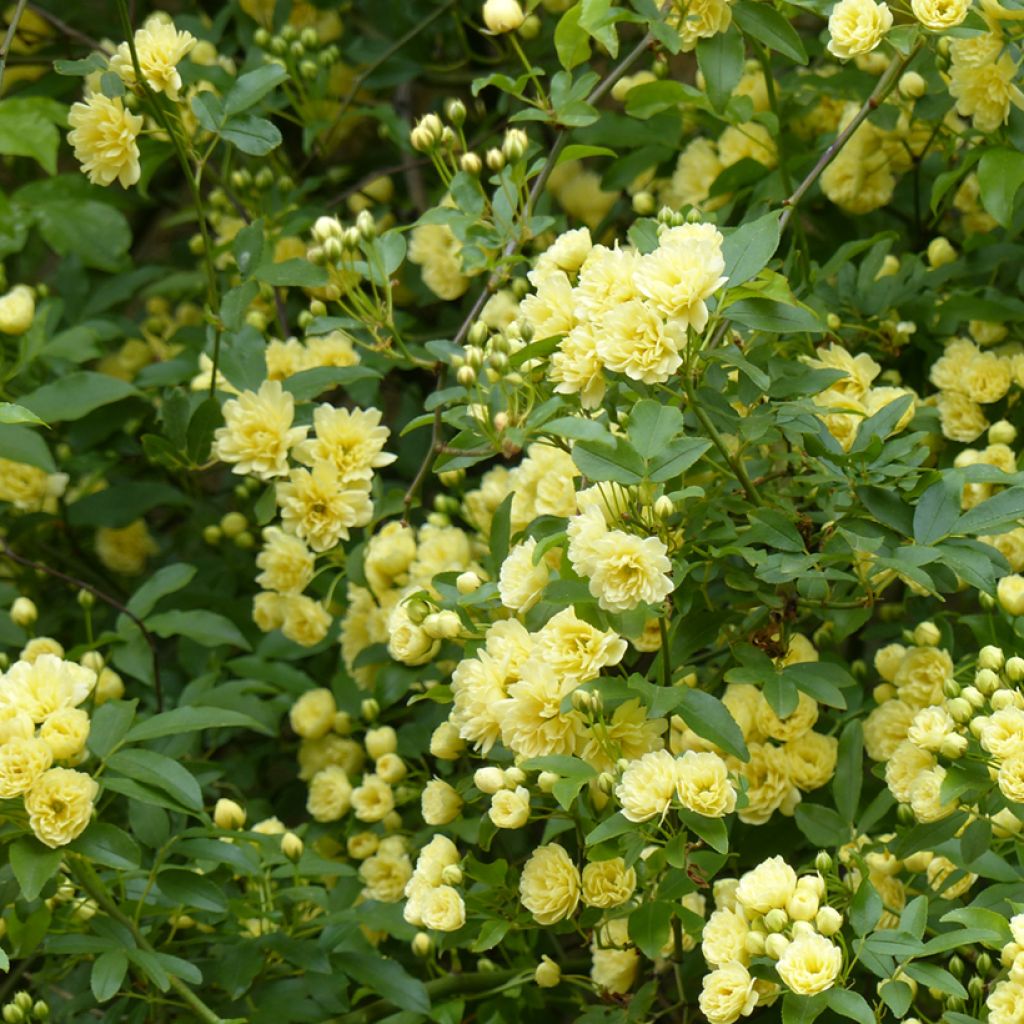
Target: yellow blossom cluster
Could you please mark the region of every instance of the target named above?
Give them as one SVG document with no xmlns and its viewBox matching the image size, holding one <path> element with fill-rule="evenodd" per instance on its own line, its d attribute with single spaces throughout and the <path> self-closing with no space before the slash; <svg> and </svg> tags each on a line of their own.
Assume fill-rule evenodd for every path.
<svg viewBox="0 0 1024 1024">
<path fill-rule="evenodd" d="M 31 831 L 44 845 L 55 848 L 68 844 L 82 833 L 91 820 L 98 786 L 90 775 L 73 767 L 83 762 L 90 724 L 88 713 L 81 707 L 97 685 L 97 674 L 93 669 L 64 659 L 58 644 L 52 646 L 60 653 L 51 653 L 51 644 L 33 642 L 0 678 L 0 799 L 22 801 Z"/>
<path fill-rule="evenodd" d="M 982 406 L 994 404 L 1006 397 L 1012 386 L 1020 387 L 1024 372 L 1024 355 L 1006 354 L 989 349 L 983 350 L 970 338 L 956 337 L 947 342 L 943 354 L 930 368 L 930 381 L 939 390 L 934 402 L 939 414 L 943 435 L 950 440 L 968 443 L 976 441 L 991 424 Z"/>
</svg>

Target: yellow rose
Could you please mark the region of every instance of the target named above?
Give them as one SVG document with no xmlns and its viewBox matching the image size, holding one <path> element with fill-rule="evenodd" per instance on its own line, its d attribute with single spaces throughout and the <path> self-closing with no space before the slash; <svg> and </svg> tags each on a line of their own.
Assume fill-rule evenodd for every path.
<svg viewBox="0 0 1024 1024">
<path fill-rule="evenodd" d="M 424 926 L 434 930 L 447 932 L 458 931 L 465 923 L 465 906 L 462 898 L 455 888 L 449 885 L 442 885 L 430 889 L 423 894 L 420 904 L 420 914 Z"/>
<path fill-rule="evenodd" d="M 0 332 L 14 336 L 22 335 L 31 327 L 35 313 L 35 300 L 34 293 L 31 288 L 23 284 L 19 284 L 12 288 L 0 298 Z"/>
<path fill-rule="evenodd" d="M 327 822 L 339 820 L 349 809 L 352 803 L 353 791 L 347 775 L 342 767 L 335 765 L 329 765 L 314 775 L 310 782 L 307 803 L 307 809 L 316 821 Z"/>
<path fill-rule="evenodd" d="M 676 762 L 676 791 L 682 805 L 688 810 L 706 817 L 720 818 L 736 809 L 736 792 L 724 761 L 717 753 L 686 751 Z"/>
<path fill-rule="evenodd" d="M 394 808 L 394 796 L 391 786 L 375 775 L 371 774 L 364 777 L 360 786 L 352 791 L 351 802 L 355 815 L 360 821 L 369 822 L 382 821 Z"/>
<path fill-rule="evenodd" d="M 868 53 L 877 47 L 893 23 L 892 13 L 885 3 L 875 3 L 871 0 L 840 0 L 833 9 L 828 24 L 830 37 L 828 48 L 831 53 L 845 61 L 855 56 Z"/>
<path fill-rule="evenodd" d="M 421 811 L 425 823 L 432 826 L 438 826 L 448 824 L 457 818 L 461 810 L 463 803 L 462 799 L 451 785 L 440 779 L 433 779 L 424 786 L 421 797 Z"/>
<path fill-rule="evenodd" d="M 632 867 L 627 868 L 622 857 L 617 857 L 602 861 L 594 861 L 587 864 L 582 873 L 582 898 L 586 905 L 606 909 L 620 905 L 630 898 L 636 886 L 636 872 Z"/>
<path fill-rule="evenodd" d="M 38 777 L 25 797 L 25 807 L 29 817 L 29 824 L 38 840 L 53 849 L 68 844 L 83 832 L 91 819 L 94 801 L 99 788 L 96 782 L 86 773 L 66 768 L 51 768 Z"/>
<path fill-rule="evenodd" d="M 746 946 L 746 942 L 749 926 L 744 916 L 739 910 L 720 908 L 713 912 L 704 927 L 702 935 L 701 949 L 706 961 L 714 967 L 722 967 L 731 962 L 748 963 L 750 955 Z M 719 893 L 716 888 L 716 900 Z"/>
<path fill-rule="evenodd" d="M 536 848 L 525 865 L 520 880 L 520 898 L 523 905 L 541 925 L 551 925 L 572 915 L 576 909 L 580 897 L 581 881 L 579 873 L 565 849 L 557 842 Z"/>
<path fill-rule="evenodd" d="M 843 959 L 841 950 L 825 937 L 817 934 L 801 934 L 789 944 L 776 965 L 780 977 L 793 992 L 802 995 L 812 995 L 824 991 L 832 986 L 842 967 Z"/>
<path fill-rule="evenodd" d="M 90 722 L 88 714 L 82 708 L 66 708 L 57 711 L 50 715 L 41 726 L 39 736 L 50 748 L 55 760 L 67 760 L 77 757 L 84 749 L 90 730 Z"/>
<path fill-rule="evenodd" d="M 503 789 L 493 794 L 488 814 L 495 827 L 509 829 L 517 829 L 523 827 L 529 819 L 530 809 L 529 791 L 524 786 L 517 786 L 514 790 L 508 789 Z"/>
<path fill-rule="evenodd" d="M 781 856 L 775 856 L 766 860 L 742 876 L 736 890 L 736 898 L 739 903 L 756 913 L 765 914 L 774 909 L 784 909 L 795 891 L 797 883 L 796 873 Z"/>
<path fill-rule="evenodd" d="M 730 962 L 704 976 L 699 1006 L 710 1024 L 733 1024 L 742 1016 L 750 1016 L 757 1003 L 757 994 L 754 988 L 754 980 L 742 963 Z"/>
<path fill-rule="evenodd" d="M 676 793 L 677 779 L 676 760 L 669 751 L 659 750 L 645 754 L 626 768 L 615 790 L 615 795 L 619 802 L 624 816 L 630 821 L 639 823 L 666 814 Z"/>
<path fill-rule="evenodd" d="M 49 769 L 53 759 L 53 753 L 48 744 L 40 738 L 12 738 L 0 748 L 0 798 L 9 799 L 26 793 L 43 774 Z"/>
<path fill-rule="evenodd" d="M 306 739 L 316 739 L 324 736 L 331 730 L 337 710 L 335 699 L 331 691 L 325 688 L 319 688 L 303 693 L 289 711 L 289 721 L 296 734 Z"/>
</svg>

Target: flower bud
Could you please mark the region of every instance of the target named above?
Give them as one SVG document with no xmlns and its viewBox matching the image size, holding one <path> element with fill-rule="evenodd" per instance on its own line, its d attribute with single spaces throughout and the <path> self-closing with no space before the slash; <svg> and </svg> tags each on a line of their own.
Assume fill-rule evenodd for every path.
<svg viewBox="0 0 1024 1024">
<path fill-rule="evenodd" d="M 503 34 L 517 30 L 524 23 L 525 15 L 522 8 L 517 0 L 485 0 L 482 11 L 482 17 L 488 31 L 494 34 Z"/>
<path fill-rule="evenodd" d="M 765 916 L 764 921 L 765 925 L 769 932 L 780 932 L 784 930 L 789 923 L 789 918 L 786 912 L 780 908 L 773 908 Z"/>
<path fill-rule="evenodd" d="M 17 1006 L 13 1003 L 9 1003 L 3 1006 L 2 1015 L 5 1024 L 22 1024 L 26 1020 L 24 1012 Z"/>
<path fill-rule="evenodd" d="M 973 686 L 966 686 L 961 691 L 961 697 L 967 700 L 972 707 L 979 708 L 985 704 L 985 697 L 977 687 Z"/>
<path fill-rule="evenodd" d="M 470 388 L 474 386 L 476 382 L 476 372 L 470 365 L 465 365 L 458 370 L 456 374 L 456 379 L 459 385 L 465 388 Z"/>
<path fill-rule="evenodd" d="M 410 140 L 414 149 L 421 152 L 428 152 L 434 149 L 440 141 L 443 131 L 443 126 L 438 116 L 432 112 L 421 117 L 410 134 Z"/>
<path fill-rule="evenodd" d="M 506 130 L 502 146 L 502 152 L 508 161 L 515 162 L 520 160 L 525 156 L 529 143 L 529 139 L 527 134 L 523 129 L 511 128 Z"/>
<path fill-rule="evenodd" d="M 1011 445 L 1015 440 L 1017 435 L 1017 431 L 1013 424 L 1004 419 L 998 421 L 991 426 L 988 431 L 988 439 L 991 444 L 1000 444 Z"/>
<path fill-rule="evenodd" d="M 936 269 L 953 262 L 957 259 L 957 251 L 945 236 L 938 236 L 929 243 L 926 252 L 926 257 L 930 266 Z"/>
<path fill-rule="evenodd" d="M 369 210 L 364 209 L 357 215 L 356 222 L 356 228 L 362 239 L 369 241 L 376 237 L 377 232 L 376 223 L 372 214 Z"/>
<path fill-rule="evenodd" d="M 76 595 L 76 600 L 80 607 L 86 610 L 91 609 L 95 604 L 95 596 L 90 590 L 80 589 Z"/>
<path fill-rule="evenodd" d="M 760 956 L 765 954 L 765 937 L 763 933 L 751 930 L 747 934 L 744 940 L 744 944 L 747 952 L 754 956 Z"/>
<path fill-rule="evenodd" d="M 841 929 L 843 922 L 842 914 L 834 908 L 829 906 L 824 906 L 819 909 L 815 919 L 815 924 L 819 932 L 826 937 L 836 934 Z"/>
<path fill-rule="evenodd" d="M 462 171 L 475 177 L 481 173 L 483 168 L 483 163 L 479 155 L 473 152 L 466 152 L 460 158 L 460 167 Z"/>
<path fill-rule="evenodd" d="M 1024 680 L 1024 658 L 1017 656 L 1012 656 L 1006 662 L 1004 668 L 1007 679 L 1011 682 L 1017 683 Z"/>
<path fill-rule="evenodd" d="M 910 71 L 903 74 L 900 78 L 898 84 L 898 90 L 903 97 L 909 99 L 917 99 L 924 95 L 927 87 L 924 78 L 917 72 Z"/>
<path fill-rule="evenodd" d="M 970 703 L 964 698 L 959 696 L 946 701 L 946 709 L 954 720 L 960 724 L 967 722 L 972 716 L 973 712 Z"/>
<path fill-rule="evenodd" d="M 453 639 L 462 633 L 462 622 L 457 613 L 451 610 L 442 610 L 429 615 L 424 619 L 422 626 L 427 635 L 433 639 Z"/>
<path fill-rule="evenodd" d="M 494 765 L 489 765 L 476 770 L 473 777 L 473 783 L 483 794 L 492 795 L 506 787 L 505 775 L 501 768 Z"/>
<path fill-rule="evenodd" d="M 32 1014 L 36 1020 L 41 1021 L 49 1019 L 50 1011 L 48 1004 L 40 999 L 32 1006 Z"/>
<path fill-rule="evenodd" d="M 632 198 L 632 206 L 635 213 L 639 216 L 649 216 L 654 213 L 656 206 L 656 202 L 654 196 L 648 191 L 644 190 L 634 194 Z"/>
<path fill-rule="evenodd" d="M 826 322 L 827 326 L 830 330 L 835 331 L 839 329 L 841 325 L 841 319 L 836 313 L 830 313 L 827 315 Z"/>
<path fill-rule="evenodd" d="M 214 823 L 218 828 L 226 830 L 237 830 L 244 827 L 246 820 L 246 812 L 238 803 L 230 799 L 222 798 L 216 802 L 214 810 Z"/>
<path fill-rule="evenodd" d="M 11 605 L 9 614 L 13 623 L 19 627 L 26 628 L 30 626 L 37 620 L 38 614 L 37 606 L 29 597 L 19 596 Z"/>
<path fill-rule="evenodd" d="M 1001 687 L 1002 683 L 998 674 L 990 669 L 982 668 L 976 672 L 975 676 L 974 685 L 977 689 L 987 696 L 992 694 Z"/>
<path fill-rule="evenodd" d="M 368 722 L 373 722 L 379 714 L 380 709 L 378 701 L 374 698 L 367 698 L 362 700 L 361 705 L 361 716 Z"/>
<path fill-rule="evenodd" d="M 411 949 L 414 955 L 418 957 L 425 957 L 429 955 L 433 948 L 433 941 L 429 934 L 421 931 L 416 934 L 412 940 L 411 945 Z"/>
<path fill-rule="evenodd" d="M 281 850 L 284 856 L 294 863 L 296 863 L 301 859 L 304 849 L 304 845 L 302 839 L 294 833 L 289 831 L 284 834 L 281 839 Z"/>
<path fill-rule="evenodd" d="M 456 726 L 446 721 L 439 724 L 431 736 L 429 748 L 431 755 L 441 760 L 455 761 L 461 755 L 465 748 L 465 744 L 460 735 Z"/>
<path fill-rule="evenodd" d="M 505 165 L 505 158 L 501 150 L 497 148 L 491 148 L 486 151 L 485 157 L 485 161 L 489 169 L 495 172 L 499 172 Z"/>
<path fill-rule="evenodd" d="M 463 873 L 460 867 L 456 864 L 448 864 L 443 869 L 441 873 L 442 883 L 453 886 L 460 884 L 463 880 Z"/>
<path fill-rule="evenodd" d="M 789 945 L 790 940 L 780 933 L 773 933 L 766 937 L 764 942 L 766 955 L 773 959 L 778 960 L 786 950 Z"/>
<path fill-rule="evenodd" d="M 960 734 L 949 734 L 943 738 L 938 751 L 944 756 L 952 760 L 956 760 L 966 752 L 968 745 L 967 737 Z"/>
<path fill-rule="evenodd" d="M 993 965 L 992 956 L 987 952 L 981 952 L 978 956 L 975 962 L 975 967 L 978 974 L 985 976 L 991 972 Z"/>
<path fill-rule="evenodd" d="M 467 595 L 475 592 L 482 585 L 482 581 L 477 573 L 472 571 L 467 571 L 460 574 L 456 580 L 456 588 L 460 594 Z"/>
<path fill-rule="evenodd" d="M 938 645 L 941 641 L 941 632 L 937 626 L 931 621 L 921 623 L 914 629 L 912 637 L 914 645 L 933 647 Z"/>
<path fill-rule="evenodd" d="M 549 957 L 544 954 L 534 973 L 534 979 L 537 985 L 543 988 L 552 988 L 558 985 L 561 979 L 561 969 L 559 965 Z"/>
<path fill-rule="evenodd" d="M 560 777 L 557 773 L 546 771 L 542 771 L 537 778 L 537 784 L 542 793 L 551 793 L 555 784 L 559 781 Z"/>
<path fill-rule="evenodd" d="M 820 850 L 815 857 L 815 866 L 818 871 L 823 874 L 827 874 L 833 869 L 833 860 L 830 854 L 824 850 Z"/>
<path fill-rule="evenodd" d="M 519 36 L 525 40 L 531 40 L 536 38 L 540 33 L 542 26 L 540 18 L 535 14 L 530 13 L 525 19 L 523 23 L 518 30 Z"/>
<path fill-rule="evenodd" d="M 386 754 L 393 753 L 397 750 L 397 735 L 393 727 L 385 725 L 366 731 L 364 742 L 367 754 L 376 761 Z"/>
<path fill-rule="evenodd" d="M 455 98 L 447 100 L 444 107 L 446 117 L 455 127 L 459 127 L 465 122 L 467 113 L 465 105 L 461 99 Z"/>
<path fill-rule="evenodd" d="M 667 495 L 662 495 L 656 501 L 654 505 L 654 513 L 657 518 L 662 519 L 666 519 L 673 515 L 676 509 L 675 504 Z"/>
</svg>

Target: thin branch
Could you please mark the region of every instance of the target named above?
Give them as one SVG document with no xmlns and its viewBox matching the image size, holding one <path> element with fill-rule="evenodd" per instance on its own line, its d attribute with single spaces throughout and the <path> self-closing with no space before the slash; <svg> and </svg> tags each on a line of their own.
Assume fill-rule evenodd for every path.
<svg viewBox="0 0 1024 1024">
<path fill-rule="evenodd" d="M 76 40 L 93 50 L 99 51 L 107 56 L 111 56 L 113 51 L 94 38 L 70 25 L 48 10 L 35 3 L 28 3 L 29 9 L 70 39 Z"/>
<path fill-rule="evenodd" d="M 785 208 L 780 219 L 780 231 L 784 231 L 792 216 L 796 207 L 814 183 L 838 154 L 861 124 L 886 98 L 898 82 L 899 78 L 921 49 L 924 42 L 920 41 L 903 60 L 892 62 L 878 81 L 871 94 L 851 121 L 827 148 L 810 172 L 800 183 L 795 190 L 783 203 Z"/>
<path fill-rule="evenodd" d="M 2 91 L 3 79 L 9 51 L 15 37 L 20 20 L 27 4 L 27 0 L 18 0 L 5 36 L 0 47 L 0 94 Z"/>
<path fill-rule="evenodd" d="M 0 540 L 0 555 L 19 565 L 50 576 L 89 593 L 128 618 L 140 629 L 150 649 L 151 654 L 155 696 L 158 711 L 163 711 L 163 697 L 158 650 L 155 637 L 146 627 L 142 620 L 120 601 L 94 586 L 82 580 L 62 572 L 47 565 L 15 553 L 5 541 Z"/>
</svg>

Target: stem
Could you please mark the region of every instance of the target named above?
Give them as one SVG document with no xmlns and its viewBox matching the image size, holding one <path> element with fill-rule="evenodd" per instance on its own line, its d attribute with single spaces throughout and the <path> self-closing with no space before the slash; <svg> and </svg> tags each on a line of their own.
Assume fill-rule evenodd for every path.
<svg viewBox="0 0 1024 1024">
<path fill-rule="evenodd" d="M 671 664 L 669 654 L 667 616 L 663 615 L 658 619 L 661 644 L 661 659 L 662 681 L 663 686 L 670 687 L 672 674 Z"/>
<path fill-rule="evenodd" d="M 42 563 L 29 559 L 14 552 L 5 541 L 0 541 L 0 555 L 15 563 L 45 574 L 88 592 L 133 621 L 143 634 L 151 651 L 154 683 L 154 691 L 158 711 L 163 711 L 163 696 L 159 664 L 159 657 L 155 638 L 148 630 L 141 619 L 119 601 L 85 581 L 71 576 Z"/>
<path fill-rule="evenodd" d="M 3 79 L 9 51 L 17 32 L 17 28 L 28 0 L 18 0 L 5 36 L 0 47 L 0 93 L 2 93 Z"/>
<path fill-rule="evenodd" d="M 827 148 L 810 172 L 800 183 L 795 190 L 784 202 L 784 210 L 780 219 L 780 231 L 784 230 L 792 216 L 795 208 L 865 119 L 879 107 L 895 86 L 900 76 L 915 57 L 923 45 L 923 41 L 919 41 L 903 60 L 892 62 L 879 80 L 871 94 L 851 121 Z"/>
<path fill-rule="evenodd" d="M 121 19 L 131 57 L 136 83 L 150 103 L 157 121 L 170 139 L 190 191 L 196 212 L 203 243 L 207 288 L 208 317 L 214 317 L 220 306 L 216 269 L 213 262 L 213 248 L 203 204 L 200 186 L 199 169 L 193 169 L 180 139 L 171 124 L 157 97 L 143 75 L 137 54 L 131 20 L 125 0 L 117 0 Z M 214 332 L 210 393 L 211 398 L 215 398 L 220 348 L 221 332 L 217 324 L 211 320 Z"/>
<path fill-rule="evenodd" d="M 139 948 L 150 953 L 156 952 L 134 921 L 122 912 L 91 864 L 84 858 L 75 854 L 69 861 L 72 869 L 82 887 L 110 917 L 129 929 Z M 170 985 L 205 1024 L 229 1024 L 214 1011 L 183 981 L 172 974 L 168 974 Z"/>
<path fill-rule="evenodd" d="M 763 502 L 741 459 L 730 452 L 723 438 L 705 411 L 697 401 L 689 374 L 683 374 L 682 381 L 689 405 L 705 429 L 709 438 L 721 453 L 739 481 L 749 500 L 756 506 L 762 506 Z"/>
</svg>

